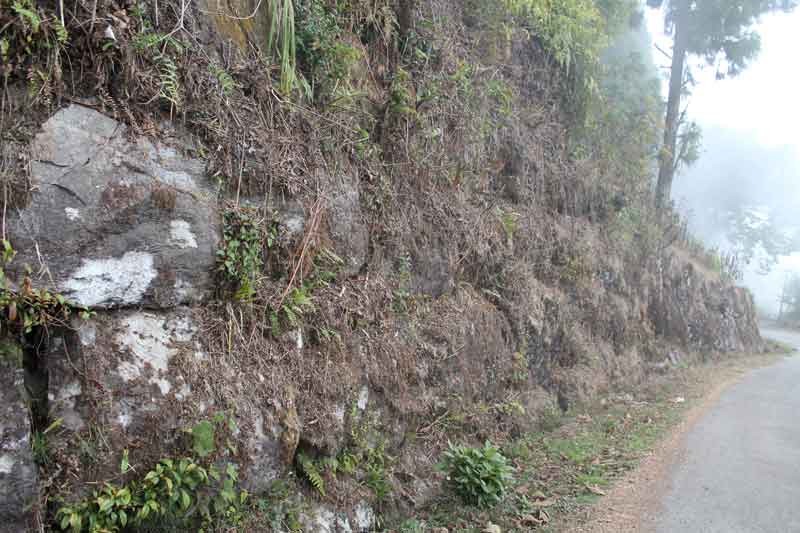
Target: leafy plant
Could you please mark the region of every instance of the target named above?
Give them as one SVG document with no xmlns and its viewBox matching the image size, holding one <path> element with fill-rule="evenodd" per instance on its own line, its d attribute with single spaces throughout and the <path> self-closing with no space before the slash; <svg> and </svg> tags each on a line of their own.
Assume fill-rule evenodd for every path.
<svg viewBox="0 0 800 533">
<path fill-rule="evenodd" d="M 449 442 L 449 448 L 444 454 L 440 467 L 447 475 L 448 481 L 458 495 L 468 504 L 484 507 L 489 507 L 497 504 L 503 499 L 513 479 L 512 468 L 497 448 L 487 441 L 481 448 L 454 445 Z"/>
<path fill-rule="evenodd" d="M 387 472 L 387 467 L 391 459 L 385 452 L 384 443 L 382 442 L 376 446 L 370 447 L 365 450 L 366 461 L 365 462 L 365 470 L 364 485 L 371 489 L 378 501 L 382 501 L 390 494 L 392 489 Z"/>
<path fill-rule="evenodd" d="M 592 0 L 502 0 L 509 13 L 530 27 L 532 36 L 539 41 L 564 72 L 568 83 L 567 99 L 573 106 L 576 113 L 583 119 L 588 103 L 599 94 L 598 80 L 601 69 L 600 53 L 609 45 L 611 35 L 622 27 L 622 21 L 631 14 L 637 4 L 629 0 L 609 0 L 599 3 Z"/>
<path fill-rule="evenodd" d="M 506 236 L 507 241 L 510 245 L 513 241 L 513 238 L 518 228 L 518 223 L 520 216 L 518 213 L 510 209 L 506 210 L 498 208 L 497 215 L 501 223 Z"/>
<path fill-rule="evenodd" d="M 505 117 L 511 116 L 514 93 L 510 85 L 501 80 L 494 79 L 487 82 L 486 88 L 488 95 L 494 99 L 498 106 L 498 113 Z"/>
<path fill-rule="evenodd" d="M 33 0 L 0 0 L 0 58 L 3 68 L 3 77 L 28 81 L 28 94 L 47 103 L 62 82 L 61 55 L 69 38 L 68 33 L 56 11 L 49 5 L 42 4 Z"/>
<path fill-rule="evenodd" d="M 234 90 L 240 86 L 233 78 L 229 72 L 223 68 L 213 63 L 209 68 L 211 72 L 217 80 L 222 94 L 224 96 L 231 94 Z"/>
<path fill-rule="evenodd" d="M 157 97 L 168 103 L 176 109 L 180 108 L 182 103 L 182 89 L 179 70 L 174 57 L 183 52 L 184 48 L 180 42 L 169 34 L 147 31 L 143 31 L 134 36 L 132 42 L 133 48 L 139 55 L 148 59 L 155 67 L 158 74 L 159 90 Z"/>
<path fill-rule="evenodd" d="M 254 285 L 262 265 L 262 248 L 263 236 L 258 222 L 254 216 L 243 210 L 229 210 L 223 216 L 223 239 L 222 246 L 217 252 L 219 265 L 218 270 L 222 272 L 226 279 L 238 286 L 237 298 L 243 300 L 251 298 L 255 291 Z"/>
<path fill-rule="evenodd" d="M 408 519 L 400 524 L 399 529 L 399 533 L 424 533 L 426 530 L 425 524 L 416 519 Z"/>
<path fill-rule="evenodd" d="M 191 432 L 193 439 L 193 450 L 199 457 L 203 458 L 214 452 L 215 448 L 215 430 L 214 426 L 211 422 L 204 420 L 192 427 Z"/>
<path fill-rule="evenodd" d="M 189 457 L 178 460 L 163 459 L 140 480 L 134 480 L 123 486 L 107 483 L 85 500 L 59 508 L 56 514 L 56 521 L 61 529 L 78 533 L 84 531 L 95 533 L 103 532 L 112 533 L 155 523 L 173 523 L 187 529 L 198 530 L 211 526 L 218 520 L 235 525 L 241 518 L 241 509 L 248 497 L 247 491 L 237 491 L 238 471 L 234 465 L 228 463 L 223 474 L 214 466 L 205 467 Z M 122 474 L 130 469 L 125 453 L 120 468 Z"/>
<path fill-rule="evenodd" d="M 31 279 L 25 275 L 18 289 L 13 289 L 5 275 L 5 269 L 13 260 L 16 254 L 8 240 L 3 240 L 0 255 L 0 310 L 4 311 L 7 324 L 16 326 L 25 334 L 29 333 L 36 327 L 51 324 L 66 324 L 73 313 L 78 313 L 80 317 L 86 319 L 90 318 L 94 314 L 88 308 L 70 303 L 60 294 L 54 294 L 45 289 L 33 289 Z"/>
<path fill-rule="evenodd" d="M 325 483 L 319 468 L 315 462 L 307 456 L 301 453 L 299 454 L 297 460 L 303 474 L 309 482 L 317 491 L 320 495 L 324 497 L 326 496 L 325 487 Z"/>
<path fill-rule="evenodd" d="M 34 460 L 37 464 L 44 466 L 50 464 L 50 451 L 47 437 L 49 433 L 59 428 L 63 422 L 63 418 L 58 418 L 50 424 L 47 428 L 42 431 L 37 431 L 33 433 L 31 443 L 31 449 Z"/>
<path fill-rule="evenodd" d="M 416 100 L 411 90 L 411 77 L 409 73 L 400 67 L 396 72 L 390 88 L 390 97 L 389 108 L 392 114 L 398 116 L 413 117 L 417 117 L 416 104 Z"/>
</svg>

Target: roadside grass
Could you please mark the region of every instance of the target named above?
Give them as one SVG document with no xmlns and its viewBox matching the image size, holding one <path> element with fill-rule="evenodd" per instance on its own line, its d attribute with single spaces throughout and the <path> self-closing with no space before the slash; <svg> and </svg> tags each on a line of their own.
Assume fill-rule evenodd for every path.
<svg viewBox="0 0 800 533">
<path fill-rule="evenodd" d="M 447 527 L 449 532 L 480 533 L 490 523 L 498 525 L 503 532 L 556 531 L 550 527 L 558 523 L 562 517 L 597 502 L 611 483 L 635 467 L 639 459 L 656 444 L 664 432 L 677 422 L 686 404 L 665 400 L 652 402 L 627 401 L 581 410 L 564 416 L 559 427 L 546 431 L 529 434 L 504 445 L 502 451 L 515 467 L 515 484 L 503 502 L 492 510 L 482 510 L 463 506 L 460 501 L 446 495 L 432 505 L 425 521 L 428 528 Z"/>
<path fill-rule="evenodd" d="M 793 346 L 787 343 L 767 338 L 765 338 L 769 351 L 774 353 L 788 356 L 792 356 L 800 354 L 800 352 Z"/>
<path fill-rule="evenodd" d="M 562 416 L 549 415 L 545 431 L 528 434 L 502 445 L 502 451 L 516 468 L 514 484 L 504 500 L 495 508 L 487 510 L 465 506 L 452 495 L 444 494 L 417 516 L 414 523 L 423 525 L 417 531 L 433 531 L 445 527 L 449 533 L 482 533 L 492 524 L 497 525 L 503 533 L 517 533 L 535 531 L 554 533 L 562 531 L 599 502 L 608 488 L 636 467 L 644 456 L 651 452 L 667 433 L 684 418 L 686 410 L 704 398 L 713 385 L 742 374 L 750 369 L 774 362 L 784 352 L 775 350 L 769 355 L 731 357 L 693 366 L 676 367 L 666 375 L 654 376 L 634 394 L 612 395 L 594 405 L 584 406 Z"/>
</svg>

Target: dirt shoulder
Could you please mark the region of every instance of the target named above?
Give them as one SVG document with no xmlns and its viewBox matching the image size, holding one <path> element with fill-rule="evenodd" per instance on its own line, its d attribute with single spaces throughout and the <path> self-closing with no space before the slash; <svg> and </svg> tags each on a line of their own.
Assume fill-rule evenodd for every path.
<svg viewBox="0 0 800 533">
<path fill-rule="evenodd" d="M 670 488 L 669 473 L 672 466 L 680 461 L 684 452 L 685 437 L 694 424 L 716 403 L 723 392 L 750 371 L 777 362 L 784 354 L 747 356 L 710 364 L 687 372 L 693 375 L 682 383 L 690 386 L 685 396 L 675 397 L 673 401 L 683 398 L 686 407 L 672 426 L 666 429 L 663 436 L 650 452 L 645 454 L 636 468 L 611 484 L 605 496 L 588 508 L 580 510 L 570 517 L 565 516 L 561 525 L 553 530 L 587 533 L 647 532 L 653 529 L 652 522 L 658 511 L 663 494 Z M 677 393 L 680 389 L 677 382 L 667 385 Z"/>
</svg>

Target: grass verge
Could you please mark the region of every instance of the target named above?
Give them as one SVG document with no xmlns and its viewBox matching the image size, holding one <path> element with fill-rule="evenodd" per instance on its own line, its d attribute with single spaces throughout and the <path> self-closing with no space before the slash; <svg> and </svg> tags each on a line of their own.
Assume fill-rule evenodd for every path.
<svg viewBox="0 0 800 533">
<path fill-rule="evenodd" d="M 666 374 L 654 376 L 635 391 L 610 395 L 597 402 L 561 416 L 548 417 L 548 430 L 525 435 L 503 444 L 502 451 L 516 468 L 514 488 L 498 506 L 489 510 L 466 507 L 457 498 L 445 496 L 435 501 L 413 521 L 414 529 L 399 527 L 397 531 L 440 531 L 474 533 L 499 530 L 504 533 L 531 531 L 559 532 L 572 530 L 589 519 L 593 509 L 602 505 L 602 498 L 610 488 L 638 465 L 684 417 L 689 408 L 702 404 L 709 392 L 723 383 L 732 382 L 749 370 L 773 363 L 787 353 L 781 346 L 774 346 L 774 352 L 768 355 L 729 357 L 694 366 L 673 368 Z"/>
</svg>

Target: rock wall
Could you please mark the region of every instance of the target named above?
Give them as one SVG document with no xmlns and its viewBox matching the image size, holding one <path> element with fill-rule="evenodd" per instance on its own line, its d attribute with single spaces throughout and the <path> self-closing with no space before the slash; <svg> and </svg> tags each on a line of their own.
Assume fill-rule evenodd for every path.
<svg viewBox="0 0 800 533">
<path fill-rule="evenodd" d="M 254 20 L 225 17 L 226 8 L 239 15 L 261 4 L 233 2 L 179 20 L 203 37 L 204 46 L 184 54 L 187 92 L 181 116 L 140 105 L 135 116 L 110 108 L 106 95 L 87 90 L 81 104 L 65 101 L 37 125 L 28 145 L 30 186 L 24 202 L 8 214 L 7 235 L 18 255 L 6 272 L 15 287 L 47 288 L 96 312 L 92 318 L 49 330 L 22 380 L 19 361 L 0 360 L 3 407 L 0 426 L 0 527 L 19 532 L 30 515 L 52 516 L 35 504 L 39 491 L 59 487 L 58 496 L 72 502 L 103 481 L 117 478 L 122 455 L 141 469 L 187 449 L 188 428 L 219 415 L 230 421 L 224 455 L 240 467 L 242 485 L 258 496 L 297 469 L 299 453 L 323 459 L 359 446 L 391 456 L 384 481 L 395 490 L 382 499 L 362 479 L 328 479 L 335 497 L 320 503 L 301 487 L 290 497 L 314 501 L 298 518 L 305 532 L 374 530 L 376 503 L 410 510 L 434 499 L 441 484 L 433 466 L 448 438 L 480 441 L 534 429 L 540 414 L 634 387 L 652 373 L 708 353 L 762 350 L 752 298 L 677 247 L 649 247 L 635 234 L 626 246 L 612 233 L 617 210 L 613 178 L 570 162 L 559 74 L 539 47 L 520 35 L 499 44 L 477 38 L 475 48 L 442 46 L 424 69 L 416 64 L 426 51 L 404 59 L 398 47 L 365 36 L 383 34 L 370 25 L 362 36 L 343 30 L 342 40 L 357 50 L 343 76 L 355 75 L 352 106 L 328 114 L 329 93 L 303 107 L 289 104 L 277 91 L 261 61 L 248 55 L 248 44 L 268 26 L 262 12 Z M 259 225 L 259 265 L 249 294 L 242 297 L 219 271 L 225 213 L 244 213 Z M 39 486 L 30 446 L 33 437 L 26 402 L 47 403 L 47 418 L 61 423 L 48 437 L 55 461 L 47 487 Z M 474 24 L 461 2 L 421 3 L 419 10 L 440 23 L 427 44 L 467 43 L 465 25 Z M 514 91 L 510 110 L 497 109 L 497 91 L 481 84 L 482 65 L 498 63 L 495 72 Z M 238 76 L 227 92 L 217 84 L 219 63 Z M 402 27 L 414 25 L 405 2 Z M 122 47 L 126 27 L 115 26 Z M 154 122 L 145 134 L 143 116 Z"/>
</svg>

